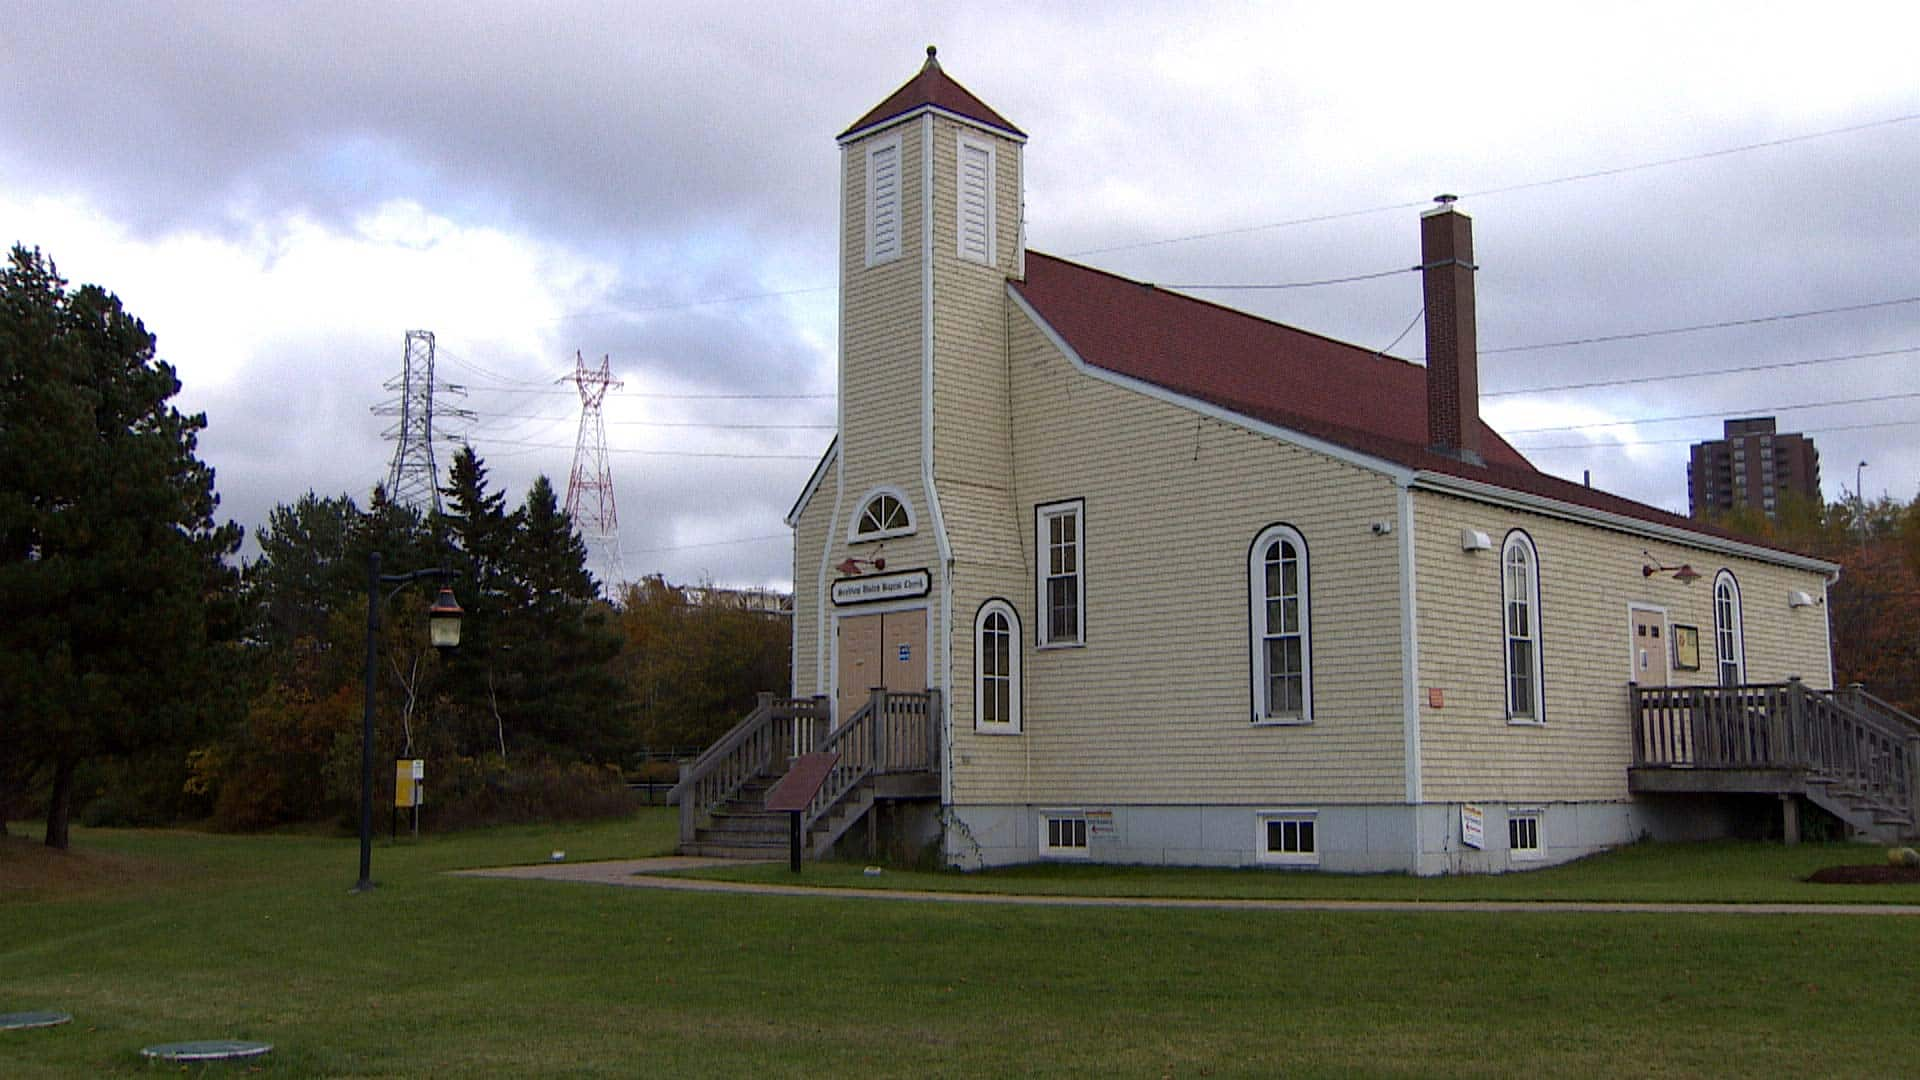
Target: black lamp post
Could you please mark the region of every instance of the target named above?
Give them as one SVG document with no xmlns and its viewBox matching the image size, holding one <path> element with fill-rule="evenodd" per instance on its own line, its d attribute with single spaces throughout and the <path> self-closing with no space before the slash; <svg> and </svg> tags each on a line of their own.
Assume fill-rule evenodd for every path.
<svg viewBox="0 0 1920 1080">
<path fill-rule="evenodd" d="M 436 568 L 384 575 L 380 572 L 381 556 L 377 551 L 369 555 L 367 637 L 365 663 L 360 834 L 359 879 L 353 891 L 368 892 L 375 886 L 370 876 L 372 836 L 372 795 L 374 780 L 374 720 L 378 638 L 381 608 L 410 582 L 425 579 L 448 581 L 457 576 L 453 570 Z M 429 611 L 429 636 L 432 645 L 444 651 L 459 646 L 462 611 L 449 586 L 443 585 Z M 393 590 L 382 597 L 382 586 L 390 586 Z"/>
</svg>

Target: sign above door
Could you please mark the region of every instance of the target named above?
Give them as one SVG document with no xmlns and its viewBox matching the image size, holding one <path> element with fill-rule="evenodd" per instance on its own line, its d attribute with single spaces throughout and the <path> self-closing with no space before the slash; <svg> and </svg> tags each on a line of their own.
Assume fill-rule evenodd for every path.
<svg viewBox="0 0 1920 1080">
<path fill-rule="evenodd" d="M 926 596 L 930 590 L 931 579 L 928 569 L 841 579 L 832 584 L 832 601 L 837 607 Z"/>
</svg>

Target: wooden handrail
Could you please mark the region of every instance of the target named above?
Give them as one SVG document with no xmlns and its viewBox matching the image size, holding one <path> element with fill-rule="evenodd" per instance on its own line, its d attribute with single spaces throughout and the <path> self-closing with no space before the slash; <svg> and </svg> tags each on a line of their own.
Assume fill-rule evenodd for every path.
<svg viewBox="0 0 1920 1080">
<path fill-rule="evenodd" d="M 734 796 L 747 782 L 777 766 L 784 768 L 786 759 L 805 748 L 795 748 L 792 721 L 814 721 L 827 714 L 826 698 L 777 698 L 770 693 L 760 693 L 754 710 L 691 764 L 682 767 L 680 780 L 668 797 L 679 802 L 680 842 L 689 843 L 712 810 Z"/>
<path fill-rule="evenodd" d="M 1634 766 L 1717 769 L 1783 769 L 1801 772 L 1812 782 L 1841 784 L 1920 823 L 1920 722 L 1856 687 L 1844 692 L 1810 690 L 1796 679 L 1781 683 L 1718 687 L 1631 687 Z"/>
<path fill-rule="evenodd" d="M 838 752 L 839 759 L 803 815 L 803 829 L 810 833 L 814 825 L 873 776 L 892 773 L 938 771 L 940 692 L 906 693 L 875 689 L 869 700 L 853 716 L 822 740 L 816 750 Z"/>
</svg>

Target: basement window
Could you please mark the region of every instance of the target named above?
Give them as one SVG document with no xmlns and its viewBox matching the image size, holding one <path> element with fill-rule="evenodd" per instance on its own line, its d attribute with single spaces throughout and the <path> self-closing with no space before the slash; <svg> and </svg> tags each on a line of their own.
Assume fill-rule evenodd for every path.
<svg viewBox="0 0 1920 1080">
<path fill-rule="evenodd" d="M 1308 810 L 1266 811 L 1258 816 L 1259 835 L 1257 849 L 1258 861 L 1265 864 L 1305 866 L 1315 866 L 1319 864 L 1317 825 L 1317 812 Z"/>
<path fill-rule="evenodd" d="M 1072 811 L 1056 811 L 1041 814 L 1040 853 L 1044 857 L 1063 858 L 1089 858 L 1087 822 L 1084 812 Z"/>
<path fill-rule="evenodd" d="M 1541 838 L 1541 811 L 1537 809 L 1515 809 L 1508 812 L 1509 856 L 1515 861 L 1537 860 L 1544 857 L 1544 849 Z"/>
</svg>

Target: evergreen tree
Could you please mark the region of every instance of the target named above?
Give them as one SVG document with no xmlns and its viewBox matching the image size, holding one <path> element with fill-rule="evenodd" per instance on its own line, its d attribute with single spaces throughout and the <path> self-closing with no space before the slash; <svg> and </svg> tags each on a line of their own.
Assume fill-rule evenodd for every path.
<svg viewBox="0 0 1920 1080">
<path fill-rule="evenodd" d="M 366 571 L 364 553 L 356 564 L 353 547 L 363 516 L 351 497 L 345 494 L 323 498 L 310 491 L 291 504 L 281 504 L 270 511 L 267 524 L 256 535 L 262 554 L 245 568 L 246 593 L 260 622 L 258 633 L 275 652 L 281 651 L 297 639 L 322 640 L 333 612 L 354 606 L 365 590 Z"/>
<path fill-rule="evenodd" d="M 0 697 L 8 712 L 0 749 L 14 769 L 41 768 L 49 778 L 46 844 L 68 847 L 75 771 L 88 758 L 180 742 L 203 715 L 209 689 L 222 683 L 211 636 L 233 630 L 230 598 L 236 577 L 223 561 L 238 548 L 240 528 L 215 524 L 214 472 L 194 455 L 204 415 L 184 416 L 168 404 L 181 387 L 172 367 L 155 359 L 155 339 L 112 295 L 93 285 L 71 290 L 41 253 L 16 247 L 0 277 Z"/>
</svg>

